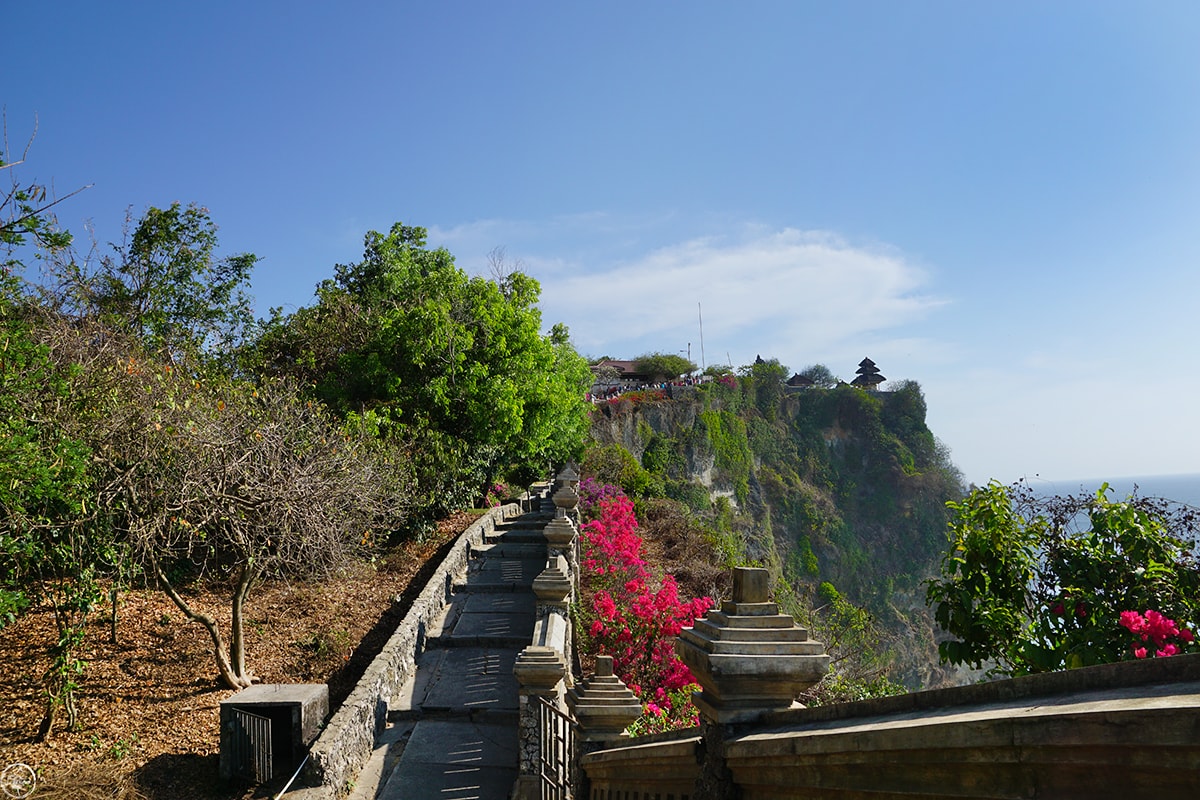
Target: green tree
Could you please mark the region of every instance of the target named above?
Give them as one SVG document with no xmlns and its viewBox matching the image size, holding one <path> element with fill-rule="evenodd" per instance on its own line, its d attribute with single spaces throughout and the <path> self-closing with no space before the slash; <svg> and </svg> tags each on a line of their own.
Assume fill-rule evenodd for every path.
<svg viewBox="0 0 1200 800">
<path fill-rule="evenodd" d="M 34 181 L 24 182 L 19 179 L 16 168 L 23 164 L 33 140 L 31 136 L 22 154 L 13 161 L 9 155 L 9 144 L 7 140 L 7 125 L 4 125 L 4 140 L 0 145 L 0 174 L 7 178 L 7 187 L 0 191 L 0 246 L 5 254 L 0 266 L 6 269 L 24 266 L 14 255 L 14 250 L 29 243 L 48 250 L 65 249 L 71 242 L 71 235 L 57 226 L 50 209 L 87 187 L 76 190 L 61 198 L 52 196 L 46 185 Z"/>
<path fill-rule="evenodd" d="M 697 370 L 697 365 L 684 357 L 678 355 L 659 352 L 655 352 L 642 355 L 635 359 L 635 369 L 639 372 L 647 375 L 651 382 L 657 382 L 674 380 L 680 376 Z"/>
<path fill-rule="evenodd" d="M 68 729 L 77 726 L 75 691 L 85 663 L 76 655 L 84 640 L 88 616 L 100 596 L 97 579 L 104 565 L 112 561 L 111 540 L 93 522 L 89 505 L 92 497 L 91 452 L 64 424 L 63 413 L 73 405 L 69 375 L 55 363 L 49 346 L 38 339 L 35 327 L 39 310 L 31 297 L 21 292 L 19 279 L 6 272 L 0 278 L 0 505 L 5 510 L 0 529 L 0 628 L 30 607 L 46 601 L 53 613 L 57 638 L 50 645 L 50 665 L 42 680 L 47 709 L 37 736 L 42 739 L 52 731 L 58 709 L 65 711 Z"/>
<path fill-rule="evenodd" d="M 171 354 L 180 350 L 228 352 L 244 340 L 254 319 L 248 292 L 250 274 L 258 258 L 250 253 L 217 258 L 217 228 L 204 207 L 174 203 L 165 209 L 150 207 L 129 233 L 132 218 L 126 217 L 126 239 L 121 246 L 113 246 L 114 254 L 101 260 L 98 270 L 91 276 L 73 260 L 62 265 L 62 269 L 85 312 L 98 312 L 111 327 L 139 336 L 153 350 Z"/>
<path fill-rule="evenodd" d="M 943 661 L 977 667 L 990 662 L 1002 674 L 1019 675 L 1128 659 L 1134 655 L 1130 633 L 1119 626 L 1121 612 L 1155 610 L 1189 627 L 1200 621 L 1200 568 L 1191 547 L 1198 529 L 1195 511 L 1152 498 L 1131 497 L 1124 501 L 1109 500 L 1107 484 L 1094 495 L 1038 498 L 1022 483 L 1007 488 L 994 482 L 949 505 L 956 515 L 949 529 L 951 547 L 943 561 L 941 577 L 927 583 L 927 597 L 940 627 L 954 637 L 938 646 Z"/>
<path fill-rule="evenodd" d="M 815 386 L 819 388 L 831 389 L 837 386 L 839 380 L 825 364 L 814 364 L 802 370 L 799 374 L 812 380 Z"/>
<path fill-rule="evenodd" d="M 38 324 L 46 312 L 17 276 L 25 267 L 22 248 L 33 247 L 38 258 L 54 254 L 70 246 L 71 235 L 58 227 L 50 209 L 77 191 L 57 199 L 39 182 L 21 182 L 16 171 L 30 148 L 14 161 L 9 158 L 7 136 L 0 151 L 0 172 L 7 180 L 9 188 L 0 192 L 0 407 L 0 549 L 0 628 L 30 607 L 46 601 L 53 613 L 56 635 L 49 648 L 50 665 L 42 679 L 46 710 L 37 737 L 49 736 L 60 708 L 66 713 L 68 728 L 76 727 L 75 689 L 85 664 L 77 655 L 85 635 L 88 616 L 99 595 L 95 578 L 111 555 L 109 539 L 90 525 L 90 454 L 86 445 L 73 435 L 63 418 L 74 406 L 69 373 L 56 362 L 51 346 L 39 335 Z"/>
<path fill-rule="evenodd" d="M 444 507 L 470 503 L 497 474 L 512 471 L 516 480 L 544 472 L 550 463 L 579 453 L 586 428 L 585 393 L 592 379 L 585 360 L 575 353 L 564 326 L 542 335 L 538 282 L 520 272 L 506 272 L 491 280 L 465 275 L 445 248 L 427 249 L 425 229 L 395 224 L 386 235 L 372 231 L 366 236 L 363 261 L 335 267 L 335 277 L 318 286 L 318 304 L 269 323 L 253 359 L 269 373 L 294 373 L 342 416 L 369 417 L 383 435 L 409 441 L 429 502 Z"/>
<path fill-rule="evenodd" d="M 743 390 L 764 418 L 773 422 L 777 417 L 781 400 L 784 394 L 784 383 L 787 377 L 787 368 L 776 359 L 762 360 L 761 358 L 755 363 L 741 368 Z"/>
</svg>

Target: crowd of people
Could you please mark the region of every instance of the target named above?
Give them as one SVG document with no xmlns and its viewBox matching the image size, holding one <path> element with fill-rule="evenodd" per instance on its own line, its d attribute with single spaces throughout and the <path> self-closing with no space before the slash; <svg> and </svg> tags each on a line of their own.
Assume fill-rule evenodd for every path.
<svg viewBox="0 0 1200 800">
<path fill-rule="evenodd" d="M 627 393 L 634 392 L 659 390 L 669 393 L 672 387 L 693 386 L 713 381 L 712 375 L 690 376 L 690 375 L 671 381 L 665 381 L 657 383 L 621 383 L 602 386 L 594 385 L 591 391 L 586 394 L 586 399 L 590 402 L 595 403 L 606 402 Z"/>
</svg>

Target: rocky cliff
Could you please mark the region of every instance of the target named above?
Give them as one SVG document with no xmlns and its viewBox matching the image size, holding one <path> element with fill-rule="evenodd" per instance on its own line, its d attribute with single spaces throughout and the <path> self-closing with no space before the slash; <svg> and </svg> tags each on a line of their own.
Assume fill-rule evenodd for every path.
<svg viewBox="0 0 1200 800">
<path fill-rule="evenodd" d="M 936 682 L 926 655 L 932 643 L 932 626 L 927 626 L 920 582 L 934 571 L 946 545 L 947 501 L 962 496 L 961 477 L 925 423 L 925 400 L 916 382 L 902 382 L 891 392 L 871 392 L 844 385 L 831 389 L 812 388 L 791 392 L 748 376 L 698 387 L 677 387 L 669 394 L 626 397 L 596 407 L 592 422 L 593 452 L 626 459 L 622 483 L 645 496 L 661 495 L 681 501 L 733 541 L 728 559 L 757 562 L 773 569 L 780 584 L 813 607 L 836 586 L 836 593 L 869 610 L 876 620 L 894 633 L 920 631 L 922 656 L 910 659 L 903 677 L 910 685 Z"/>
</svg>

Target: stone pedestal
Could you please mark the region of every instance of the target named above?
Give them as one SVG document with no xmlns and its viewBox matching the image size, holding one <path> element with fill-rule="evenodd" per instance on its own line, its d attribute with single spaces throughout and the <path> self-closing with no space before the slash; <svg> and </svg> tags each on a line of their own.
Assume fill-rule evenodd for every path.
<svg viewBox="0 0 1200 800">
<path fill-rule="evenodd" d="M 556 555 L 548 560 L 547 566 L 532 583 L 532 588 L 539 602 L 558 605 L 564 605 L 568 603 L 573 588 L 570 576 L 568 573 L 566 559 L 560 555 Z"/>
<path fill-rule="evenodd" d="M 821 679 L 827 670 L 830 659 L 821 643 L 809 639 L 806 630 L 795 625 L 793 617 L 779 613 L 777 604 L 768 601 L 769 574 L 766 569 L 738 568 L 734 570 L 733 600 L 723 602 L 719 610 L 711 610 L 691 628 L 682 631 L 675 644 L 676 654 L 689 668 L 703 689 L 692 698 L 703 715 L 710 720 L 720 724 L 752 720 L 765 711 L 785 710 L 796 705 L 796 697 Z"/>
<path fill-rule="evenodd" d="M 566 702 L 581 727 L 583 741 L 588 742 L 610 741 L 624 737 L 624 730 L 641 716 L 642 707 L 638 698 L 613 672 L 613 660 L 610 655 L 597 656 L 595 673 L 567 692 Z"/>
</svg>

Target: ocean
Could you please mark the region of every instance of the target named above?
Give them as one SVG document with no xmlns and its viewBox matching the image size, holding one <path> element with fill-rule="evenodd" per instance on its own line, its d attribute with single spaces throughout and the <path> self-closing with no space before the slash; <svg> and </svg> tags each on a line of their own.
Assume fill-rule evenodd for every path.
<svg viewBox="0 0 1200 800">
<path fill-rule="evenodd" d="M 1139 496 L 1156 497 L 1195 507 L 1200 509 L 1200 474 L 1127 477 L 1102 479 L 1056 480 L 1047 480 L 1037 477 L 1027 479 L 1030 486 L 1036 493 L 1043 496 L 1088 493 L 1095 493 L 1105 481 L 1113 490 L 1109 495 L 1110 499 L 1123 499 L 1136 490 Z"/>
</svg>

